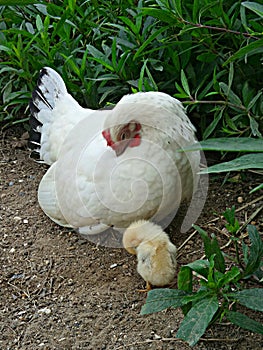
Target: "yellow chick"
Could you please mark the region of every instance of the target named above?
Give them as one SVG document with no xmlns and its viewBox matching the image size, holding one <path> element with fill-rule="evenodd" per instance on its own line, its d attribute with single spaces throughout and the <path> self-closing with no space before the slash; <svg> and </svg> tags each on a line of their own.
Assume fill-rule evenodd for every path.
<svg viewBox="0 0 263 350">
<path fill-rule="evenodd" d="M 177 262 L 176 261 L 176 256 L 177 248 L 171 243 L 167 234 L 163 231 L 161 227 L 151 222 L 144 220 L 140 220 L 132 223 L 125 231 L 123 237 L 123 247 L 130 253 L 136 255 L 138 260 L 137 267 L 138 272 L 146 282 L 146 290 L 149 291 L 154 286 L 161 287 L 173 282 L 175 275 Z"/>
</svg>

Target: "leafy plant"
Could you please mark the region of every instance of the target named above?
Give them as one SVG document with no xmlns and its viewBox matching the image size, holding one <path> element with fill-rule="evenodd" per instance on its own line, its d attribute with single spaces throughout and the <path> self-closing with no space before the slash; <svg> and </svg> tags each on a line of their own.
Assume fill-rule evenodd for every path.
<svg viewBox="0 0 263 350">
<path fill-rule="evenodd" d="M 91 1 L 77 2 L 73 0 L 35 1 L 21 1 L 7 0 L 1 2 L 0 11 L 0 49 L 1 53 L 0 70 L 0 79 L 2 102 L 0 109 L 0 121 L 7 123 L 23 121 L 28 115 L 27 104 L 37 79 L 38 71 L 44 66 L 52 66 L 62 75 L 74 97 L 83 105 L 93 108 L 98 108 L 109 102 L 116 102 L 125 94 L 130 92 L 156 90 L 163 91 L 181 99 L 198 126 L 201 137 L 205 139 L 212 136 L 248 136 L 261 137 L 263 96 L 261 80 L 257 77 L 262 76 L 263 70 L 260 60 L 262 52 L 262 6 L 256 2 L 242 2 L 226 1 L 212 2 L 207 0 L 183 1 L 151 0 L 135 2 L 131 0 L 119 1 Z"/>
<path fill-rule="evenodd" d="M 202 173 L 218 173 L 223 172 L 238 171 L 248 169 L 263 169 L 263 138 L 249 138 L 243 137 L 241 138 L 218 138 L 205 140 L 184 149 L 186 151 L 199 150 L 227 152 L 237 152 L 241 153 L 248 152 L 254 152 L 248 154 L 239 156 L 232 160 L 214 165 L 207 168 L 202 171 Z M 263 183 L 254 188 L 251 192 L 262 189 Z"/>
<path fill-rule="evenodd" d="M 194 346 L 199 340 L 207 328 L 217 320 L 221 320 L 224 316 L 231 322 L 236 325 L 257 333 L 263 334 L 263 325 L 243 314 L 235 310 L 236 305 L 239 304 L 256 311 L 263 311 L 263 289 L 259 288 L 246 288 L 243 281 L 248 278 L 253 274 L 259 272 L 263 255 L 263 243 L 259 234 L 255 226 L 249 225 L 247 228 L 249 233 L 250 245 L 242 243 L 243 256 L 242 265 L 235 265 L 227 268 L 226 257 L 220 248 L 216 238 L 213 234 L 210 239 L 208 235 L 204 230 L 197 226 L 195 226 L 202 238 L 206 256 L 206 260 L 197 260 L 181 267 L 178 276 L 178 289 L 159 289 L 151 290 L 148 294 L 146 302 L 142 307 L 141 314 L 144 315 L 163 310 L 169 307 L 175 308 L 180 307 L 185 316 L 175 337 L 188 341 L 190 346 Z M 233 235 L 238 231 L 238 225 L 234 216 L 233 208 L 223 213 L 227 220 L 227 227 Z"/>
</svg>

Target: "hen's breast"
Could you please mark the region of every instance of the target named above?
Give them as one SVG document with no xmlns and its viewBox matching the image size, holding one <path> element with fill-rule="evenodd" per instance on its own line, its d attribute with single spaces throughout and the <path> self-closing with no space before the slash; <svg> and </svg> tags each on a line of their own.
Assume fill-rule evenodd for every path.
<svg viewBox="0 0 263 350">
<path fill-rule="evenodd" d="M 81 200 L 78 212 L 82 217 L 86 217 L 90 216 L 110 226 L 113 225 L 120 228 L 125 227 L 133 221 L 141 218 L 148 219 L 153 218 L 157 221 L 161 220 L 173 210 L 178 207 L 181 200 L 184 195 L 184 185 L 181 181 L 181 172 L 185 173 L 189 171 L 187 164 L 187 160 L 181 153 L 177 155 L 177 160 L 174 156 L 174 152 L 170 149 L 164 149 L 163 145 L 143 140 L 140 146 L 128 150 L 120 157 L 116 157 L 114 152 L 109 148 L 105 146 L 105 142 L 101 137 L 92 144 L 83 152 L 79 160 L 76 175 L 78 191 Z M 90 151 L 96 149 L 96 154 Z"/>
</svg>

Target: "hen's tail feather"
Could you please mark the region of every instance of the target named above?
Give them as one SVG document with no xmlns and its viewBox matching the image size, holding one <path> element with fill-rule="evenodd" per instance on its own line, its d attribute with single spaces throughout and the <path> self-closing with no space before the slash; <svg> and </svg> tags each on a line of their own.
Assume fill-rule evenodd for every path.
<svg viewBox="0 0 263 350">
<path fill-rule="evenodd" d="M 31 151 L 31 157 L 36 160 L 40 160 L 41 137 L 42 127 L 48 118 L 49 120 L 50 113 L 55 106 L 57 100 L 63 95 L 67 93 L 65 85 L 60 75 L 50 68 L 43 68 L 40 72 L 36 87 L 32 94 L 32 98 L 29 104 L 31 115 L 29 120 L 30 126 L 30 138 L 28 144 L 28 146 Z"/>
</svg>

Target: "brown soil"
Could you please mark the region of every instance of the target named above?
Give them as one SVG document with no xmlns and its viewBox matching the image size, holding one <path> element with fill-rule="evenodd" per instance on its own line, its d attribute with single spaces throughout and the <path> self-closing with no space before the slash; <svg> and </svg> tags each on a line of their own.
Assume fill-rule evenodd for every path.
<svg viewBox="0 0 263 350">
<path fill-rule="evenodd" d="M 140 316 L 140 310 L 147 296 L 136 291 L 144 286 L 144 282 L 136 272 L 136 263 L 135 258 L 122 249 L 105 248 L 85 240 L 76 233 L 58 226 L 46 217 L 39 207 L 37 201 L 37 189 L 39 182 L 45 171 L 45 167 L 30 160 L 26 148 L 21 147 L 20 137 L 13 137 L 14 129 L 1 136 L 0 152 L 1 178 L 1 234 L 0 311 L 0 349 L 46 349 L 134 349 L 171 349 L 186 350 L 191 348 L 184 342 L 174 337 L 183 317 L 180 309 L 171 309 L 148 316 Z M 259 197 L 259 192 L 249 195 L 249 191 L 263 180 L 257 174 L 246 173 L 243 180 L 231 173 L 232 182 L 227 181 L 223 186 L 224 176 L 211 178 L 208 198 L 202 214 L 197 223 L 209 231 L 216 233 L 223 245 L 229 240 L 224 234 L 224 222 L 220 219 L 208 225 L 208 222 L 233 205 L 239 208 Z M 215 349 L 261 350 L 263 346 L 263 337 L 238 328 L 227 323 L 217 323 L 207 330 L 201 341 L 193 348 L 194 350 Z M 203 256 L 203 250 L 201 240 L 197 234 L 181 249 L 178 260 L 178 267 Z M 247 206 L 239 212 L 240 223 L 245 222 L 263 200 Z M 262 216 L 258 215 L 253 221 L 261 232 L 263 229 Z M 262 314 L 252 313 L 252 317 L 262 321 Z M 183 243 L 186 237 L 178 237 L 177 246 Z M 232 245 L 225 251 L 231 255 Z M 242 197 L 243 203 L 238 203 L 237 197 Z M 172 225 L 168 232 L 174 230 Z"/>
</svg>

